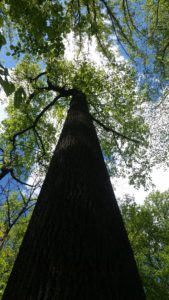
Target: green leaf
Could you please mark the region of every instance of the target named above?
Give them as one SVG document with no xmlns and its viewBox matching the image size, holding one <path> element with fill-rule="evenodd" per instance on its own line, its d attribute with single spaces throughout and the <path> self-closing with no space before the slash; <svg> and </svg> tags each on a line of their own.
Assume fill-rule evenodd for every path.
<svg viewBox="0 0 169 300">
<path fill-rule="evenodd" d="M 4 70 L 2 69 L 0 69 L 0 74 L 3 75 L 4 75 Z"/>
<path fill-rule="evenodd" d="M 6 44 L 6 40 L 4 36 L 0 33 L 0 48 L 1 50 L 2 46 Z"/>
<path fill-rule="evenodd" d="M 11 44 L 10 47 L 11 50 L 14 50 L 16 47 L 15 46 Z"/>
<path fill-rule="evenodd" d="M 0 27 L 4 26 L 3 25 L 3 19 L 0 15 Z"/>
<path fill-rule="evenodd" d="M 7 96 L 11 95 L 15 90 L 15 87 L 13 83 L 8 81 L 8 80 L 5 79 L 5 80 L 0 77 L 0 83 L 4 90 Z"/>
<path fill-rule="evenodd" d="M 15 108 L 20 108 L 20 107 L 25 99 L 26 98 L 26 94 L 24 89 L 22 88 L 24 87 L 19 87 L 16 91 L 14 97 L 14 104 Z"/>
</svg>

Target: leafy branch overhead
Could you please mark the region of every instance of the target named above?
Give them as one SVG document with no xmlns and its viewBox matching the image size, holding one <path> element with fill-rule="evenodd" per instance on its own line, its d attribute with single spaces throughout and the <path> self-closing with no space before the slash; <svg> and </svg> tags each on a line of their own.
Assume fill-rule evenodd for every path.
<svg viewBox="0 0 169 300">
<path fill-rule="evenodd" d="M 112 49 L 112 45 L 118 45 L 121 53 L 131 59 L 138 68 L 143 68 L 147 76 L 151 73 L 150 81 L 154 88 L 156 84 L 155 80 L 159 74 L 161 79 L 166 85 L 168 76 L 169 43 L 168 38 L 169 26 L 168 19 L 168 2 L 164 0 L 144 0 L 124 0 L 120 1 L 108 0 L 90 0 L 86 1 L 82 0 L 54 1 L 32 1 L 26 2 L 22 0 L 18 8 L 17 0 L 3 0 L 0 5 L 1 10 L 0 23 L 2 30 L 0 37 L 0 44 L 1 48 L 7 41 L 10 36 L 10 49 L 7 55 L 18 56 L 21 54 L 30 53 L 41 59 L 48 60 L 49 54 L 54 57 L 58 57 L 64 53 L 65 47 L 64 42 L 70 32 L 75 34 L 80 49 L 82 48 L 86 36 L 90 39 L 95 38 L 97 42 L 98 48 L 113 64 L 115 59 Z M 11 40 L 12 32 L 14 36 L 13 41 Z"/>
</svg>

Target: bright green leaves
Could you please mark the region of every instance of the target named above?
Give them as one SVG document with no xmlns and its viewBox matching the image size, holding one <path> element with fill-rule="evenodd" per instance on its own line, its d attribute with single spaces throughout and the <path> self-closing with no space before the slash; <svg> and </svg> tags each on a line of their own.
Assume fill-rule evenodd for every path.
<svg viewBox="0 0 169 300">
<path fill-rule="evenodd" d="M 25 231 L 27 227 L 30 216 L 30 212 L 27 209 L 29 205 L 28 204 L 27 208 L 20 198 L 21 195 L 17 193 L 12 193 L 9 197 L 7 190 L 6 191 L 7 195 L 6 199 L 2 202 L 0 202 L 1 206 L 0 215 L 0 246 L 2 246 L 1 243 L 3 243 L 3 248 L 0 247 L 0 299 L 1 299 L 9 276 L 11 271 L 19 249 L 19 247 L 23 238 Z M 28 200 L 26 196 L 22 194 L 24 202 Z"/>
<path fill-rule="evenodd" d="M 0 136 L 1 148 L 5 149 L 5 160 L 9 165 L 11 161 L 11 151 L 13 148 L 13 135 L 32 125 L 37 116 L 46 105 L 52 100 L 53 96 L 50 92 L 44 90 L 40 91 L 38 90 L 46 84 L 46 77 L 35 80 L 34 79 L 41 71 L 39 66 L 27 56 L 23 60 L 12 73 L 11 76 L 17 90 L 8 99 L 6 110 L 9 118 L 4 119 L 0 128 L 1 135 Z M 12 155 L 12 165 L 16 177 L 21 179 L 25 182 L 32 171 L 39 172 L 37 178 L 43 176 L 51 156 L 51 149 L 56 139 L 56 131 L 54 130 L 53 117 L 52 113 L 48 112 L 41 119 L 36 127 L 18 136 L 16 140 L 17 147 L 15 151 Z M 28 96 L 31 95 L 33 94 L 32 98 Z"/>
<path fill-rule="evenodd" d="M 60 86 L 64 86 L 67 88 L 75 88 L 80 90 L 84 92 L 87 96 L 97 94 L 101 92 L 105 88 L 106 74 L 107 73 L 100 69 L 102 68 L 95 68 L 93 63 L 87 63 L 87 61 L 84 61 L 80 60 L 75 62 L 64 60 L 59 60 L 55 59 L 48 63 L 47 67 L 48 73 L 48 75 L 53 84 Z"/>
<path fill-rule="evenodd" d="M 126 198 L 121 207 L 122 213 L 127 229 L 129 238 L 131 242 L 144 287 L 146 292 L 147 300 L 162 300 L 160 299 L 168 300 L 169 296 L 168 286 L 169 278 L 169 234 L 168 236 L 169 228 L 168 216 L 169 214 L 169 191 L 162 193 L 156 192 L 149 195 L 142 206 L 138 205 L 130 199 Z"/>
<path fill-rule="evenodd" d="M 3 89 L 6 95 L 6 96 L 10 96 L 15 90 L 15 86 L 13 82 L 8 79 L 9 78 L 9 74 L 8 69 L 4 67 L 0 64 L 0 75 L 3 75 L 1 76 L 0 77 L 0 85 Z"/>
<path fill-rule="evenodd" d="M 51 56 L 60 58 L 64 51 L 64 38 L 67 38 L 68 33 L 73 32 L 79 45 L 79 51 L 82 48 L 86 38 L 90 40 L 94 36 L 97 42 L 99 50 L 112 61 L 112 46 L 118 45 L 123 54 L 126 53 L 134 60 L 138 68 L 141 63 L 141 72 L 144 71 L 148 74 L 158 73 L 163 78 L 168 76 L 168 65 L 167 61 L 169 57 L 168 36 L 169 27 L 168 16 L 168 2 L 164 0 L 158 1 L 148 0 L 144 1 L 138 0 L 137 1 L 131 0 L 118 1 L 110 0 L 90 0 L 86 1 L 82 0 L 66 1 L 35 1 L 31 0 L 26 2 L 22 0 L 18 8 L 16 0 L 13 1 L 5 0 L 1 10 L 6 17 L 5 25 L 9 30 L 5 31 L 10 35 L 13 29 L 17 41 L 15 46 L 12 44 L 13 55 L 20 55 L 20 53 L 29 53 L 35 55 L 41 59 L 47 59 Z M 155 84 L 155 77 L 151 76 L 150 80 Z M 2 37 L 1 45 L 4 42 Z M 3 18 L 1 23 L 3 24 Z"/>
<path fill-rule="evenodd" d="M 22 0 L 19 6 L 13 1 L 8 0 L 3 10 L 7 12 L 9 24 L 15 25 L 15 31 L 18 35 L 16 41 L 11 41 L 11 51 L 19 54 L 24 51 L 29 53 L 17 67 L 13 76 L 16 89 L 13 94 L 14 102 L 14 107 L 9 103 L 9 112 L 11 123 L 4 121 L 4 129 L 8 137 L 12 138 L 15 120 L 17 125 L 15 132 L 30 126 L 42 110 L 55 97 L 54 92 L 47 91 L 48 81 L 55 86 L 64 87 L 65 89 L 74 88 L 82 90 L 87 96 L 92 115 L 121 134 L 115 135 L 111 132 L 105 132 L 102 127 L 98 130 L 103 149 L 113 175 L 118 169 L 120 175 L 125 173 L 126 169 L 130 169 L 129 176 L 135 175 L 130 179 L 132 183 L 138 181 L 144 184 L 149 165 L 146 154 L 148 135 L 147 127 L 144 123 L 141 108 L 142 102 L 147 100 L 147 95 L 139 90 L 136 83 L 137 79 L 132 69 L 113 52 L 112 46 L 115 39 L 127 45 L 127 38 L 132 42 L 133 35 L 128 26 L 131 21 L 128 14 L 126 25 L 122 11 L 121 1 L 82 1 L 35 1 L 31 0 L 26 3 Z M 104 56 L 111 52 L 110 61 L 97 68 L 80 54 L 80 58 L 73 62 L 65 60 L 63 56 L 63 39 L 67 37 L 67 33 L 73 30 L 75 34 L 75 42 L 80 46 L 78 50 L 83 48 L 83 42 L 95 36 L 95 40 Z M 48 154 L 48 161 L 50 156 L 50 150 L 53 146 L 55 139 L 54 127 L 51 116 L 58 116 L 57 122 L 65 115 L 65 109 L 69 103 L 63 98 L 57 105 L 45 114 L 38 124 L 38 134 L 43 137 Z M 35 149 L 31 153 L 31 148 L 43 148 L 37 134 L 32 131 L 22 136 L 17 138 L 17 142 L 26 156 L 20 160 L 22 164 L 28 160 L 27 169 L 29 169 L 31 160 L 33 164 L 38 159 L 39 153 L 35 155 Z M 36 63 L 40 59 L 41 65 L 46 68 L 47 73 L 42 76 L 38 77 L 42 70 Z M 45 133 L 49 124 L 49 134 Z M 134 138 L 139 142 L 135 144 L 132 140 Z M 131 25 L 132 31 L 135 25 Z M 8 124 L 11 133 L 7 128 Z M 144 176 L 139 175 L 143 172 Z M 109 5 L 110 9 L 105 5 Z"/>
<path fill-rule="evenodd" d="M 36 77 L 41 71 L 40 66 L 39 66 L 37 61 L 36 58 L 34 59 L 28 54 L 26 55 L 25 55 L 23 59 L 16 65 L 15 72 L 16 82 L 17 80 L 20 82 L 26 83 L 26 81 L 29 81 Z"/>
<path fill-rule="evenodd" d="M 6 1 L 5 0 L 6 4 L 3 9 L 4 13 L 7 17 L 7 23 L 10 27 L 15 29 L 15 38 L 18 42 L 16 46 L 13 45 L 13 54 L 20 57 L 20 53 L 31 53 L 31 54 L 47 56 L 51 48 L 54 50 L 56 56 L 58 56 L 63 49 L 63 37 L 70 29 L 67 21 L 68 21 L 66 16 L 64 16 L 63 5 L 58 1 L 40 1 L 42 2 L 31 0 L 27 2 L 21 0 L 19 7 L 17 1 Z"/>
<path fill-rule="evenodd" d="M 23 87 L 21 86 L 15 91 L 16 88 L 14 82 L 8 80 L 9 72 L 8 74 L 8 69 L 4 68 L 1 68 L 0 70 L 0 74 L 3 75 L 4 79 L 0 76 L 0 84 L 2 87 L 7 97 L 13 94 L 14 94 L 14 104 L 15 108 L 20 108 L 22 104 L 26 98 L 26 93 Z"/>
<path fill-rule="evenodd" d="M 26 94 L 24 89 L 22 88 L 24 87 L 19 87 L 16 91 L 14 97 L 14 104 L 15 108 L 20 108 L 20 107 L 25 99 L 26 99 Z"/>
<path fill-rule="evenodd" d="M 55 59 L 50 57 L 47 66 L 46 72 L 42 72 L 38 66 L 27 56 L 18 65 L 13 76 L 17 88 L 14 95 L 14 106 L 11 98 L 8 108 L 9 119 L 3 121 L 3 126 L 2 131 L 5 139 L 8 139 L 6 148 L 11 150 L 12 145 L 11 141 L 14 133 L 21 131 L 31 125 L 43 108 L 51 102 L 54 96 L 48 89 L 48 82 L 54 86 L 67 89 L 75 88 L 84 92 L 87 96 L 90 107 L 91 114 L 112 130 L 112 132 L 107 132 L 96 123 L 98 127 L 98 133 L 111 175 L 123 175 L 127 173 L 132 184 L 145 184 L 145 180 L 150 167 L 149 162 L 146 156 L 148 135 L 148 129 L 144 122 L 141 106 L 146 99 L 144 94 L 136 92 L 136 76 L 134 71 L 126 62 L 122 61 L 114 64 L 113 70 L 109 63 L 104 62 L 104 70 L 100 67 L 95 67 L 93 63 L 89 63 L 85 60 L 76 60 L 76 62 Z M 17 137 L 17 153 L 19 157 L 16 170 L 19 177 L 22 173 L 22 165 L 28 173 L 30 167 L 38 162 L 39 168 L 44 170 L 43 165 L 46 167 L 51 155 L 51 150 L 54 146 L 56 139 L 56 125 L 59 133 L 66 109 L 70 103 L 65 99 L 61 99 L 57 104 L 44 114 L 37 124 L 36 132 L 31 130 Z M 39 164 L 39 157 L 43 158 L 43 163 Z M 44 148 L 46 151 L 46 157 L 44 154 Z M 20 157 L 20 153 L 25 154 Z M 115 134 L 113 130 L 119 133 Z"/>
<path fill-rule="evenodd" d="M 121 175 L 128 174 L 130 182 L 138 186 L 141 184 L 145 185 L 150 168 L 149 156 L 147 156 L 148 138 L 148 128 L 145 122 L 143 115 L 142 105 L 147 99 L 142 91 L 136 92 L 136 75 L 132 68 L 124 61 L 115 63 L 112 70 L 111 64 L 104 62 L 104 69 L 100 67 L 95 67 L 93 63 L 89 63 L 86 61 L 76 61 L 76 63 L 69 61 L 63 61 L 55 59 L 48 63 L 47 70 L 49 80 L 54 85 L 67 88 L 75 88 L 81 90 L 87 95 L 91 113 L 94 117 L 113 130 L 117 131 L 119 135 L 112 132 L 108 132 L 96 123 L 98 127 L 98 132 L 102 147 L 111 175 Z"/>
</svg>

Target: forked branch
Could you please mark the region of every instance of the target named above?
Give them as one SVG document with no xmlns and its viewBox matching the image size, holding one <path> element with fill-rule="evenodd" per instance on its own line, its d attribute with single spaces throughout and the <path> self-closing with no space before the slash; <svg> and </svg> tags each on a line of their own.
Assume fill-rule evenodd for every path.
<svg viewBox="0 0 169 300">
<path fill-rule="evenodd" d="M 139 144 L 140 142 L 140 141 L 127 136 L 122 133 L 119 132 L 112 128 L 107 126 L 107 125 L 104 124 L 100 121 L 94 117 L 92 116 L 93 121 L 94 121 L 105 130 L 108 132 L 111 132 L 117 136 L 118 136 L 129 141 Z"/>
</svg>

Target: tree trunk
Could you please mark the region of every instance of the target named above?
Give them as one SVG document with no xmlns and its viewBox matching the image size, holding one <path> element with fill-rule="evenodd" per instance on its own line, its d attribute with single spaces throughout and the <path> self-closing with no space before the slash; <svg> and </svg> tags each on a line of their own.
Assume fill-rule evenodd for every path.
<svg viewBox="0 0 169 300">
<path fill-rule="evenodd" d="M 112 300 L 144 300 L 145 296 L 142 287 L 133 255 L 123 223 L 122 219 L 111 185 L 104 161 L 99 143 L 88 109 L 85 97 L 82 93 L 78 92 L 72 98 L 69 111 L 57 146 L 55 151 L 45 180 L 18 256 L 2 300 Z"/>
</svg>

